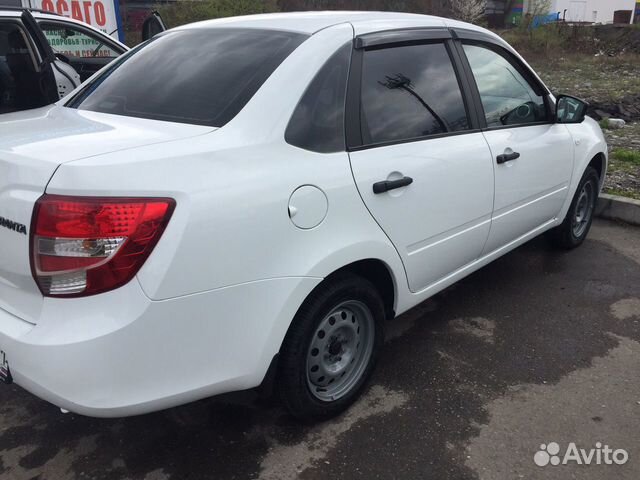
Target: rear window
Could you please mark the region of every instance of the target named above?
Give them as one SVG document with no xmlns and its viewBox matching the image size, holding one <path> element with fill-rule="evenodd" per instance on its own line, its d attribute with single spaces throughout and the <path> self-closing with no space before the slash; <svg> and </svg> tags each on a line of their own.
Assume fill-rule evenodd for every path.
<svg viewBox="0 0 640 480">
<path fill-rule="evenodd" d="M 169 32 L 154 38 L 141 48 L 137 49 L 116 62 L 101 75 L 83 89 L 67 106 L 84 110 L 127 116 L 219 127 L 227 123 L 241 110 L 284 59 L 308 37 L 297 33 L 251 29 L 194 29 Z"/>
</svg>

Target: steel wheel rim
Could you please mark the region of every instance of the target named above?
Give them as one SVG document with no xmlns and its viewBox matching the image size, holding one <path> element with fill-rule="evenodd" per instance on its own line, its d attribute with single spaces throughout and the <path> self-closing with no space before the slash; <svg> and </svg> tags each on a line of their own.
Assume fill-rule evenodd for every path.
<svg viewBox="0 0 640 480">
<path fill-rule="evenodd" d="M 574 211 L 572 226 L 574 236 L 579 238 L 583 235 L 589 224 L 593 212 L 594 202 L 593 203 L 594 195 L 594 190 L 591 182 L 584 183 L 585 184 L 580 192 Z"/>
<path fill-rule="evenodd" d="M 351 300 L 337 305 L 319 324 L 313 335 L 308 349 L 306 361 L 306 374 L 307 384 L 314 397 L 325 402 L 334 401 L 348 394 L 361 379 L 369 362 L 373 350 L 375 333 L 375 321 L 369 308 L 362 302 Z"/>
</svg>

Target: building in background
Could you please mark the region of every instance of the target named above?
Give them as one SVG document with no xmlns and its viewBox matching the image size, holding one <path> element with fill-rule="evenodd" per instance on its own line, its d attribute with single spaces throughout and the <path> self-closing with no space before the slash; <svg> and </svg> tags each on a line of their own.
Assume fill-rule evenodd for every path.
<svg viewBox="0 0 640 480">
<path fill-rule="evenodd" d="M 545 5 L 545 0 L 487 0 L 487 20 L 490 27 L 500 27 L 520 24 L 527 15 L 536 16 L 532 21 L 533 26 L 556 21 L 564 21 L 574 23 L 621 24 L 640 23 L 640 0 L 549 0 L 549 7 L 548 12 L 544 6 L 544 11 L 540 11 L 541 5 Z"/>
<path fill-rule="evenodd" d="M 508 3 L 503 0 L 486 0 L 486 9 L 485 11 L 489 28 L 500 28 L 504 26 L 505 20 L 505 16 L 509 7 Z M 520 10 L 518 18 L 522 15 L 522 2 L 518 2 Z M 508 24 L 513 23 L 509 20 L 506 20 Z M 517 6 L 512 7 L 517 9 Z"/>
<path fill-rule="evenodd" d="M 596 23 L 600 24 L 617 23 L 627 24 L 632 23 L 636 7 L 636 0 L 552 0 L 550 14 L 559 14 L 559 19 L 569 22 L 580 23 Z M 526 3 L 532 4 L 534 0 L 530 0 Z"/>
<path fill-rule="evenodd" d="M 524 6 L 525 4 L 524 0 L 519 0 L 514 2 L 509 2 L 511 3 L 508 13 L 507 11 L 506 22 L 507 25 L 515 25 L 520 22 L 524 12 Z"/>
</svg>

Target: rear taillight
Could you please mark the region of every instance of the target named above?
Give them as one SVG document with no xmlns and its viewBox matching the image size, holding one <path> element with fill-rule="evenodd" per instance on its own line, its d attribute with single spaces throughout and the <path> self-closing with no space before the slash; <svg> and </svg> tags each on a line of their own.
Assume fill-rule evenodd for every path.
<svg viewBox="0 0 640 480">
<path fill-rule="evenodd" d="M 163 233 L 175 206 L 175 200 L 167 198 L 122 198 L 78 197 L 51 195 L 45 195 L 36 202 L 31 232 L 32 270 L 40 289 L 45 296 L 82 296 L 91 295 L 114 289 L 130 281 L 140 269 Z"/>
</svg>

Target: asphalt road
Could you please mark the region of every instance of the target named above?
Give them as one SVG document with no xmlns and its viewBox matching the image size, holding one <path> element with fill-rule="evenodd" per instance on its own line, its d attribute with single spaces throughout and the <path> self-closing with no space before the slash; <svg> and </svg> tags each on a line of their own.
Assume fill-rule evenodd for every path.
<svg viewBox="0 0 640 480">
<path fill-rule="evenodd" d="M 228 395 L 153 414 L 127 419 L 103 420 L 62 413 L 15 386 L 0 386 L 0 479 L 218 479 L 411 479 L 640 479 L 640 230 L 598 220 L 587 242 L 576 251 L 561 253 L 551 250 L 543 239 L 535 240 L 497 261 L 389 324 L 388 338 L 370 390 L 361 401 L 339 419 L 314 426 L 297 425 L 282 409 L 249 393 Z M 542 444 L 559 443 L 561 458 L 570 442 L 585 450 L 608 447 L 626 450 L 629 460 L 623 465 L 594 465 L 598 452 L 594 453 L 591 465 L 536 466 L 534 456 Z"/>
</svg>

